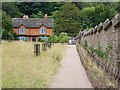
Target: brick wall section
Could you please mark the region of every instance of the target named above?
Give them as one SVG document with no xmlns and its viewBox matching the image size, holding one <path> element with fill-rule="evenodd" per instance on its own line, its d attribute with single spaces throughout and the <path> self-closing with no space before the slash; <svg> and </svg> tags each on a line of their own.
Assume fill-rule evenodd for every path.
<svg viewBox="0 0 120 90">
<path fill-rule="evenodd" d="M 19 33 L 19 28 L 26 28 L 26 32 L 24 35 L 27 35 L 30 36 L 28 35 L 32 36 L 36 35 L 40 35 L 40 29 L 41 28 L 46 28 L 45 26 L 42 26 L 39 28 L 27 28 L 26 27 L 22 25 L 23 26 L 21 26 L 18 28 L 13 28 L 13 30 L 17 35 L 21 35 Z M 47 27 L 46 35 L 51 36 L 52 34 L 52 28 L 48 28 Z"/>
</svg>

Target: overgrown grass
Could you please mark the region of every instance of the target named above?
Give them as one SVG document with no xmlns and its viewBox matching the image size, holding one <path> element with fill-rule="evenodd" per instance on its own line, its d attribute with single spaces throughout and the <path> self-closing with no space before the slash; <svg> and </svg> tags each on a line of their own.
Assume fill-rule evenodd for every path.
<svg viewBox="0 0 120 90">
<path fill-rule="evenodd" d="M 3 43 L 2 52 L 2 70 L 2 87 L 5 88 L 46 88 L 48 87 L 52 77 L 56 72 L 59 66 L 60 66 L 60 62 L 62 58 L 64 52 L 67 45 L 65 43 L 64 45 L 60 44 L 55 44 L 52 48 L 47 50 L 48 51 L 41 51 L 40 56 L 34 56 L 34 47 L 34 43 L 30 42 L 5 42 Z"/>
</svg>

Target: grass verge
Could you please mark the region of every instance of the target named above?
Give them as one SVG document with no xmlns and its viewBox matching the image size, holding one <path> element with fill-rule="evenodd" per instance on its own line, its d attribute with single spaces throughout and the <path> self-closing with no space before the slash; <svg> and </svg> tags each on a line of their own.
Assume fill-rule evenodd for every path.
<svg viewBox="0 0 120 90">
<path fill-rule="evenodd" d="M 56 73 L 59 66 L 60 66 L 60 62 L 62 58 L 63 54 L 64 51 L 65 53 L 66 44 L 62 45 L 63 44 L 54 44 L 54 46 L 46 51 L 42 51 L 40 52 L 40 56 L 34 56 L 34 43 L 30 42 L 3 42 L 2 53 L 2 87 L 5 88 L 47 88 L 51 80 L 52 76 Z"/>
</svg>

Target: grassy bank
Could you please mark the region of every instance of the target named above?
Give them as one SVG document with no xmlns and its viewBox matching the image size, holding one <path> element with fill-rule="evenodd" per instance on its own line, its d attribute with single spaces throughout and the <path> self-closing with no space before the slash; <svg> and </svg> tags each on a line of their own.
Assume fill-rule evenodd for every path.
<svg viewBox="0 0 120 90">
<path fill-rule="evenodd" d="M 3 72 L 2 70 L 3 75 L 2 80 L 2 84 L 3 88 L 38 88 L 47 88 L 50 82 L 53 75 L 54 75 L 58 68 L 60 64 L 60 60 L 62 59 L 63 53 L 64 52 L 67 45 L 57 44 L 55 44 L 52 48 L 47 50 L 48 51 L 41 51 L 41 52 L 40 56 L 35 57 L 33 53 L 34 51 L 34 43 L 30 42 L 5 42 L 3 43 L 2 52 L 2 66 Z"/>
</svg>

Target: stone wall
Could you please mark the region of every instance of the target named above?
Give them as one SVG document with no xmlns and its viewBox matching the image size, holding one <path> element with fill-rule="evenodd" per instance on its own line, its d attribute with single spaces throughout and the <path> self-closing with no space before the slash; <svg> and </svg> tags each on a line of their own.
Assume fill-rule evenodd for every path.
<svg viewBox="0 0 120 90">
<path fill-rule="evenodd" d="M 76 44 L 78 45 L 82 45 L 87 52 L 88 50 L 88 53 L 91 53 L 89 49 L 89 47 L 92 47 L 94 49 L 94 53 L 90 54 L 96 63 L 97 64 L 99 63 L 101 67 L 105 67 L 101 69 L 106 69 L 103 71 L 108 72 L 109 72 L 114 75 L 109 77 L 112 77 L 117 78 L 118 82 L 120 79 L 120 69 L 118 67 L 118 62 L 120 62 L 119 54 L 120 44 L 119 33 L 120 31 L 120 14 L 117 14 L 116 16 L 111 19 L 112 20 L 106 19 L 106 21 L 102 23 L 101 22 L 98 26 L 97 24 L 96 27 L 89 30 L 80 31 L 78 36 L 77 36 L 75 40 L 76 40 Z M 101 52 L 106 52 L 107 56 L 107 58 L 103 58 L 98 56 L 95 51 L 99 48 L 100 47 Z M 85 41 L 86 43 L 88 45 L 85 45 Z M 78 46 L 77 47 L 79 50 Z M 100 53 L 99 51 L 98 53 Z"/>
</svg>

